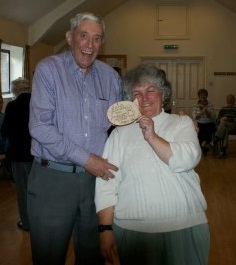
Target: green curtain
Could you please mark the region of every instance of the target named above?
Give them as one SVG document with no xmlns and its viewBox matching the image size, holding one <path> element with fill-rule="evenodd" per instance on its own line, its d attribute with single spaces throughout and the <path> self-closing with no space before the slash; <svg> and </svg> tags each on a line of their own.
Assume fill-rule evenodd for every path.
<svg viewBox="0 0 236 265">
<path fill-rule="evenodd" d="M 2 95 L 2 88 L 1 75 L 1 62 L 0 64 L 0 95 Z M 0 38 L 0 51 L 2 47 L 2 41 Z M 0 53 L 0 63 L 1 61 L 1 51 Z"/>
<path fill-rule="evenodd" d="M 23 67 L 22 72 L 23 72 L 22 76 L 27 79 L 30 80 L 29 64 L 29 60 L 30 46 L 26 45 L 25 44 L 23 51 Z"/>
</svg>

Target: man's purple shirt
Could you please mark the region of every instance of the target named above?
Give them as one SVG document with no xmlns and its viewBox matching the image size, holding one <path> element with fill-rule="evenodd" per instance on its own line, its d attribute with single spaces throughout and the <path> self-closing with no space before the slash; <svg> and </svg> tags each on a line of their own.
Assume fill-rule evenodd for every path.
<svg viewBox="0 0 236 265">
<path fill-rule="evenodd" d="M 107 130 L 110 125 L 106 114 L 109 106 L 122 99 L 121 86 L 121 79 L 115 70 L 108 65 L 98 60 L 96 60 L 87 74 L 84 74 L 78 65 L 77 65 L 71 52 L 68 51 L 64 53 L 46 58 L 39 63 L 34 74 L 30 107 L 30 116 L 29 127 L 32 138 L 31 152 L 34 156 L 58 162 L 69 162 L 78 165 L 83 166 L 91 153 L 101 155 L 107 138 Z"/>
</svg>

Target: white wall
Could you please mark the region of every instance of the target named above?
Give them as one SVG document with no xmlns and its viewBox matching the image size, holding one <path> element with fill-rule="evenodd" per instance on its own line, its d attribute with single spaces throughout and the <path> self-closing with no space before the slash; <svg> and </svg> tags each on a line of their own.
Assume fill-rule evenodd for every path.
<svg viewBox="0 0 236 265">
<path fill-rule="evenodd" d="M 206 87 L 209 92 L 209 98 L 213 103 L 216 109 L 225 104 L 225 94 L 232 93 L 236 95 L 236 76 L 214 76 L 214 72 L 236 72 L 236 14 L 225 8 L 213 0 L 188 0 L 191 9 L 190 24 L 191 35 L 189 40 L 158 40 L 154 38 L 154 31 L 156 12 L 156 7 L 158 3 L 167 3 L 171 1 L 145 0 L 131 0 L 126 3 L 105 17 L 106 29 L 106 41 L 103 54 L 127 54 L 127 68 L 130 69 L 140 62 L 140 56 L 169 56 L 170 54 L 174 56 L 206 56 Z M 167 51 L 163 49 L 163 44 L 178 44 L 180 48 L 176 51 Z M 183 1 L 174 0 L 170 3 L 183 3 Z"/>
</svg>

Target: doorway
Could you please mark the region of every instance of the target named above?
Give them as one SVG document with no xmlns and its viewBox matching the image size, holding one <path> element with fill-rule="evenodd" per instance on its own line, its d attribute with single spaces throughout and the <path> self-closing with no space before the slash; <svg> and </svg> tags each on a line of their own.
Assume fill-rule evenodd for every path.
<svg viewBox="0 0 236 265">
<path fill-rule="evenodd" d="M 166 72 L 167 78 L 172 84 L 172 113 L 179 113 L 182 111 L 191 117 L 192 115 L 192 108 L 198 99 L 197 93 L 199 89 L 205 87 L 205 57 L 141 57 L 141 61 L 144 63 L 154 63 L 158 67 L 162 69 Z"/>
</svg>

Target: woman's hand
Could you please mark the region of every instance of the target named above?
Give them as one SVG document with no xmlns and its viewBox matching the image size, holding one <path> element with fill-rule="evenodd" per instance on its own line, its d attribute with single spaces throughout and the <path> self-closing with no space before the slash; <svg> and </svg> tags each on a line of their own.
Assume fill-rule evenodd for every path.
<svg viewBox="0 0 236 265">
<path fill-rule="evenodd" d="M 139 125 L 142 130 L 143 135 L 145 140 L 147 141 L 154 151 L 158 156 L 164 163 L 168 164 L 169 162 L 170 157 L 173 155 L 169 142 L 164 139 L 155 133 L 154 128 L 154 123 L 152 119 L 148 117 L 142 116 L 141 117 L 137 122 L 139 122 Z"/>
<path fill-rule="evenodd" d="M 142 130 L 143 135 L 145 140 L 148 142 L 150 141 L 155 137 L 154 124 L 153 120 L 151 118 L 143 116 L 141 116 L 137 122 L 139 123 L 139 126 Z"/>
<path fill-rule="evenodd" d="M 114 235 L 113 231 L 112 231 L 108 230 L 110 231 L 105 231 L 101 233 L 100 234 L 100 248 L 102 256 L 105 258 L 106 262 L 106 264 L 114 264 L 116 258 L 118 258 L 117 249 Z"/>
</svg>

